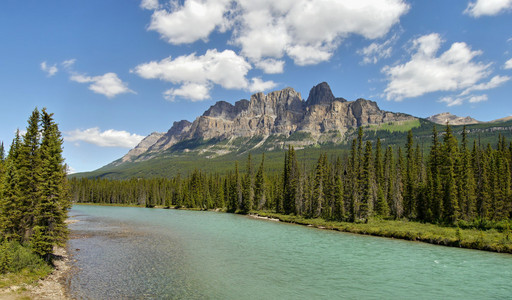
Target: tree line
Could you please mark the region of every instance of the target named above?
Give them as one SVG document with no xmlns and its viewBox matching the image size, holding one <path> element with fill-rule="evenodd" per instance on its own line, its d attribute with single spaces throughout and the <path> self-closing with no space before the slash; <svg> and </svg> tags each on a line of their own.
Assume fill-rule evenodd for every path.
<svg viewBox="0 0 512 300">
<path fill-rule="evenodd" d="M 66 168 L 62 154 L 62 140 L 60 132 L 52 114 L 44 109 L 40 112 L 37 108 L 31 114 L 24 136 L 18 130 L 7 154 L 5 156 L 4 144 L 0 142 L 0 236 L 3 242 L 18 242 L 24 245 L 29 245 L 32 250 L 46 260 L 50 261 L 54 246 L 61 244 L 66 241 L 68 231 L 65 223 L 67 212 L 71 205 L 69 194 L 69 188 L 66 176 Z"/>
<path fill-rule="evenodd" d="M 337 221 L 364 222 L 371 218 L 405 219 L 433 223 L 453 224 L 510 220 L 512 212 L 511 171 L 512 161 L 512 143 L 508 144 L 500 135 L 496 146 L 483 146 L 475 141 L 469 146 L 465 127 L 459 143 L 448 124 L 441 135 L 434 125 L 430 150 L 426 155 L 409 130 L 404 148 L 382 147 L 379 138 L 375 143 L 363 140 L 363 132 L 360 127 L 357 138 L 353 139 L 350 152 L 344 157 L 328 157 L 323 153 L 312 170 L 306 170 L 305 164 L 299 164 L 295 150 L 291 146 L 285 154 L 282 171 L 277 174 L 266 174 L 264 167 L 264 153 L 258 166 L 254 165 L 250 153 L 243 168 L 236 162 L 233 170 L 226 175 L 210 174 L 197 170 L 186 176 L 179 175 L 172 178 L 136 179 L 121 181 L 102 179 L 71 179 L 71 190 L 73 201 L 78 202 L 144 205 L 148 207 L 158 206 L 209 209 L 224 209 L 230 212 L 248 213 L 253 210 L 262 210 Z"/>
</svg>

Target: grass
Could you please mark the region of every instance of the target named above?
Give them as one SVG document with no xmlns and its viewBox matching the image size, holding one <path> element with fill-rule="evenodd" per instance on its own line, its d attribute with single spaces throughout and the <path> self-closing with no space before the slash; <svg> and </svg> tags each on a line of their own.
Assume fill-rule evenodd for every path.
<svg viewBox="0 0 512 300">
<path fill-rule="evenodd" d="M 321 219 L 307 219 L 302 217 L 290 215 L 285 215 L 258 211 L 257 214 L 265 217 L 276 218 L 284 222 L 294 223 L 304 225 L 311 225 L 315 227 L 353 233 L 385 237 L 424 242 L 433 244 L 489 251 L 508 253 L 512 253 L 512 235 L 509 231 L 501 232 L 495 229 L 486 230 L 470 229 L 463 229 L 456 227 L 450 227 L 432 224 L 422 223 L 403 220 L 391 220 L 373 219 L 366 223 L 356 223 L 329 221 Z"/>
<path fill-rule="evenodd" d="M 378 125 L 370 125 L 369 128 L 364 128 L 367 130 L 373 130 L 375 131 L 379 130 L 393 132 L 406 132 L 414 128 L 420 127 L 421 125 L 420 120 L 416 119 L 417 120 L 403 121 L 385 123 Z"/>
<path fill-rule="evenodd" d="M 46 263 L 27 246 L 24 246 L 16 242 L 4 242 L 0 247 L 0 267 L 2 272 L 0 275 L 0 288 L 4 288 L 14 286 L 20 286 L 34 284 L 40 279 L 45 277 L 51 273 L 53 269 L 51 266 Z"/>
</svg>

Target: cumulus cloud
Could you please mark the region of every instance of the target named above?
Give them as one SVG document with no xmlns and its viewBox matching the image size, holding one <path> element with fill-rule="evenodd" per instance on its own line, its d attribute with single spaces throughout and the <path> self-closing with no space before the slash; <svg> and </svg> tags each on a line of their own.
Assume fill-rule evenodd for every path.
<svg viewBox="0 0 512 300">
<path fill-rule="evenodd" d="M 207 38 L 211 32 L 217 28 L 221 31 L 225 30 L 228 22 L 223 15 L 229 10 L 230 0 L 209 0 L 205 1 L 195 0 L 186 0 L 182 6 L 178 6 L 175 1 L 171 12 L 164 9 L 158 9 L 158 1 L 152 1 L 144 0 L 141 4 L 145 8 L 149 9 L 151 8 L 156 9 L 152 15 L 150 24 L 147 30 L 153 30 L 159 32 L 162 38 L 173 44 L 191 43 L 198 40 Z"/>
<path fill-rule="evenodd" d="M 379 60 L 387 58 L 391 56 L 393 46 L 396 42 L 398 38 L 397 33 L 387 40 L 381 43 L 374 42 L 364 48 L 357 51 L 359 55 L 363 56 L 362 64 L 376 64 Z"/>
<path fill-rule="evenodd" d="M 116 73 L 109 72 L 103 75 L 97 76 L 87 76 L 79 74 L 73 74 L 70 78 L 70 80 L 80 83 L 92 83 L 89 85 L 89 89 L 96 93 L 104 95 L 109 98 L 112 98 L 120 94 L 127 93 L 136 93 L 128 88 L 127 84 L 122 81 L 118 77 Z"/>
<path fill-rule="evenodd" d="M 219 85 L 227 89 L 247 89 L 249 85 L 246 75 L 252 67 L 245 59 L 229 49 L 219 52 L 215 49 L 207 51 L 204 55 L 198 56 L 195 53 L 174 58 L 170 57 L 157 61 L 153 61 L 136 66 L 132 71 L 142 77 L 148 79 L 158 79 L 176 84 L 183 85 L 179 88 L 169 90 L 164 94 L 168 97 L 179 96 L 197 101 L 209 98 L 209 90 L 215 84 Z M 192 94 L 193 91 L 197 92 L 197 95 Z"/>
<path fill-rule="evenodd" d="M 58 71 L 56 64 L 49 66 L 46 61 L 43 61 L 40 65 L 41 70 L 45 72 L 45 74 L 46 72 L 48 77 L 54 76 Z"/>
<path fill-rule="evenodd" d="M 211 86 L 207 84 L 189 83 L 184 83 L 180 88 L 176 89 L 170 89 L 164 92 L 164 98 L 170 101 L 174 101 L 176 96 L 188 99 L 194 102 L 199 101 L 205 100 L 210 98 L 209 92 L 211 88 Z"/>
<path fill-rule="evenodd" d="M 466 95 L 470 93 L 470 92 L 477 91 L 487 90 L 495 88 L 510 80 L 512 78 L 508 76 L 502 76 L 496 75 L 488 82 L 486 82 L 474 85 L 468 88 L 461 93 L 461 95 Z"/>
<path fill-rule="evenodd" d="M 255 63 L 255 66 L 260 69 L 265 73 L 270 74 L 274 74 L 283 73 L 284 69 L 284 61 L 280 60 L 272 59 L 264 59 L 266 60 L 262 60 Z"/>
<path fill-rule="evenodd" d="M 172 44 L 191 43 L 200 40 L 206 40 L 210 34 L 216 30 L 222 32 L 232 28 L 232 44 L 241 48 L 241 54 L 267 73 L 269 65 L 261 62 L 267 59 L 280 59 L 286 54 L 298 65 L 310 65 L 329 60 L 344 38 L 354 34 L 369 39 L 384 37 L 389 31 L 409 9 L 409 5 L 403 0 L 283 0 L 279 1 L 269 0 L 254 1 L 250 0 L 187 0 L 180 4 L 173 2 L 169 9 L 155 8 L 148 29 L 158 32 L 162 38 Z M 146 9 L 148 0 L 144 0 L 141 4 Z M 277 73 L 277 66 L 268 73 Z"/>
<path fill-rule="evenodd" d="M 132 148 L 136 146 L 144 137 L 144 136 L 139 135 L 127 132 L 128 131 L 120 131 L 112 129 L 104 131 L 100 131 L 99 127 L 96 127 L 83 130 L 78 129 L 71 131 L 65 133 L 64 138 L 65 141 L 73 142 L 77 142 L 81 141 L 96 145 L 102 147 L 111 147 Z"/>
<path fill-rule="evenodd" d="M 249 89 L 250 92 L 263 92 L 263 91 L 271 89 L 277 86 L 277 84 L 275 82 L 271 81 L 264 81 L 260 78 L 256 77 L 251 79 L 251 83 L 248 89 Z"/>
<path fill-rule="evenodd" d="M 411 51 L 413 52 L 410 61 L 394 66 L 385 66 L 381 71 L 387 75 L 388 84 L 384 92 L 387 99 L 399 101 L 405 98 L 417 97 L 429 93 L 439 91 L 459 91 L 470 88 L 475 85 L 480 81 L 490 75 L 490 64 L 484 64 L 480 62 L 475 62 L 473 59 L 481 54 L 481 51 L 472 51 L 468 45 L 464 43 L 453 43 L 450 48 L 438 56 L 436 56 L 442 42 L 440 36 L 436 33 L 416 38 L 412 43 Z"/>
<path fill-rule="evenodd" d="M 507 69 L 512 69 L 512 59 L 510 59 L 505 63 L 504 68 Z"/>
<path fill-rule="evenodd" d="M 496 15 L 504 11 L 511 10 L 512 8 L 512 0 L 478 0 L 475 2 L 469 2 L 469 3 L 464 13 L 468 14 L 473 17 L 490 16 Z"/>
<path fill-rule="evenodd" d="M 142 0 L 141 4 L 140 5 L 141 8 L 149 10 L 154 10 L 159 8 L 159 4 L 158 0 Z"/>
</svg>

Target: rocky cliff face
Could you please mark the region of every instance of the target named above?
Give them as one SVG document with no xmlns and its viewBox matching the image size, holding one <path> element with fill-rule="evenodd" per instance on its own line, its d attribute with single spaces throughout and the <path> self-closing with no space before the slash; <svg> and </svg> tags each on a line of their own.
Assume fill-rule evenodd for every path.
<svg viewBox="0 0 512 300">
<path fill-rule="evenodd" d="M 233 105 L 224 101 L 220 101 L 213 105 L 193 122 L 183 121 L 175 122 L 169 131 L 156 140 L 152 137 L 153 145 L 141 147 L 138 151 L 124 157 L 122 161 L 134 161 L 136 152 L 142 154 L 146 159 L 152 155 L 168 149 L 179 142 L 194 139 L 209 140 L 215 138 L 221 140 L 230 139 L 234 137 L 249 137 L 259 136 L 266 138 L 272 135 L 283 135 L 287 137 L 296 132 L 307 132 L 311 138 L 306 144 L 317 143 L 323 134 L 334 131 L 343 135 L 348 129 L 361 126 L 383 124 L 381 123 L 406 121 L 417 119 L 409 115 L 382 111 L 375 102 L 363 99 L 352 101 L 334 97 L 328 84 L 324 82 L 312 88 L 306 101 L 303 100 L 300 94 L 292 88 L 271 92 L 266 95 L 262 93 L 258 93 L 251 96 L 250 100 L 240 100 Z M 146 152 L 140 152 L 146 147 Z"/>
<path fill-rule="evenodd" d="M 165 135 L 163 134 L 165 133 L 153 132 L 142 140 L 137 146 L 129 151 L 126 155 L 121 158 L 121 163 L 133 160 L 139 156 L 144 153 L 161 138 Z"/>
<path fill-rule="evenodd" d="M 447 121 L 450 125 L 465 125 L 481 123 L 481 122 L 470 117 L 469 116 L 465 117 L 460 117 L 452 114 L 448 112 L 438 114 L 434 115 L 427 118 L 426 119 L 432 122 L 443 125 L 446 125 Z"/>
</svg>

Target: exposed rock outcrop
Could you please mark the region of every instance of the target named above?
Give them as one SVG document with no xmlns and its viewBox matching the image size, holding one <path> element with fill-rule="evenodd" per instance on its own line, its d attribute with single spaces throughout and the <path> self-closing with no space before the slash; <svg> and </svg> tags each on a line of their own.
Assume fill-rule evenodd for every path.
<svg viewBox="0 0 512 300">
<path fill-rule="evenodd" d="M 334 131 L 343 135 L 348 129 L 368 125 L 378 125 L 383 123 L 412 120 L 417 119 L 409 115 L 382 111 L 375 102 L 363 99 L 348 101 L 342 98 L 335 98 L 328 84 L 324 82 L 312 88 L 306 101 L 302 99 L 300 93 L 289 87 L 282 90 L 271 92 L 267 94 L 259 93 L 252 95 L 250 100 L 240 100 L 233 105 L 224 101 L 220 101 L 214 104 L 193 122 L 183 121 L 175 122 L 169 131 L 155 140 L 156 136 L 145 138 L 141 144 L 127 154 L 122 161 L 133 161 L 138 156 L 142 159 L 146 159 L 167 149 L 180 142 L 195 139 L 209 140 L 214 138 L 220 140 L 230 139 L 234 137 L 249 137 L 260 136 L 265 138 L 274 135 L 280 135 L 289 136 L 296 132 L 306 132 L 310 138 L 307 142 L 301 143 L 301 145 L 314 143 L 318 142 L 323 134 Z"/>
<path fill-rule="evenodd" d="M 465 125 L 481 123 L 481 122 L 470 117 L 469 116 L 465 117 L 460 117 L 452 114 L 448 112 L 445 112 L 431 116 L 425 119 L 438 124 L 445 125 L 448 123 L 451 125 Z"/>
</svg>

